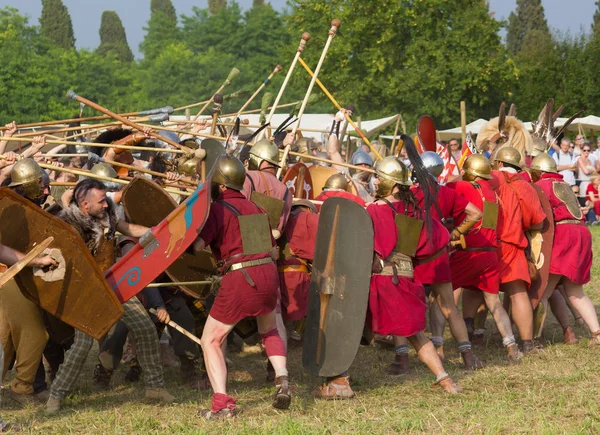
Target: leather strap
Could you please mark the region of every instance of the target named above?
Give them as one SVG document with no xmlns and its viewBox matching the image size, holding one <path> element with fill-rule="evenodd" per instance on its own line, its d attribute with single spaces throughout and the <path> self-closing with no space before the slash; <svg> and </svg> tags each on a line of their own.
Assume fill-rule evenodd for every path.
<svg viewBox="0 0 600 435">
<path fill-rule="evenodd" d="M 441 249 L 441 250 L 434 254 L 424 259 L 419 260 L 415 259 L 414 262 L 415 265 L 420 265 L 428 263 L 438 258 L 448 251 L 446 247 L 445 247 Z"/>
</svg>

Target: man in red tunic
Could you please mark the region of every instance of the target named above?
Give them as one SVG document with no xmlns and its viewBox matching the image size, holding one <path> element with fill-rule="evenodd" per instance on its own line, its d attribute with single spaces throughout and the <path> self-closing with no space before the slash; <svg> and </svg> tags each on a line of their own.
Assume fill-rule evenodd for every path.
<svg viewBox="0 0 600 435">
<path fill-rule="evenodd" d="M 423 285 L 413 278 L 413 264 L 410 252 L 416 252 L 416 256 L 430 255 L 431 239 L 443 240 L 445 246 L 449 241 L 449 236 L 439 221 L 431 218 L 429 223 L 423 224 L 424 213 L 409 187 L 408 170 L 397 158 L 391 156 L 383 159 L 377 164 L 375 181 L 377 201 L 366 208 L 373 221 L 375 257 L 369 295 L 369 309 L 367 315 L 367 324 L 373 332 L 383 335 L 393 335 L 396 348 L 404 344 L 399 340 L 406 337 L 415 348 L 419 357 L 436 376 L 436 383 L 447 392 L 454 393 L 460 392 L 446 372 L 432 342 L 423 333 L 426 323 L 425 311 L 427 307 Z M 416 246 L 408 242 L 416 231 L 420 231 Z M 402 224 L 395 222 L 399 216 L 404 216 Z M 443 234 L 442 239 L 435 234 Z"/>
<path fill-rule="evenodd" d="M 311 277 L 311 266 L 314 256 L 319 216 L 315 205 L 308 200 L 299 200 L 293 204 L 289 220 L 282 236 L 278 241 L 279 251 L 278 267 L 281 290 L 282 315 L 285 322 L 292 322 L 301 320 L 306 317 Z"/>
<path fill-rule="evenodd" d="M 531 281 L 525 249 L 529 244 L 524 231 L 530 230 L 541 229 L 546 216 L 541 205 L 535 189 L 522 177 L 520 163 L 522 154 L 516 149 L 505 145 L 496 154 L 493 162 L 496 169 L 492 171 L 492 178 L 489 184 L 498 196 L 501 205 L 497 228 L 497 233 L 499 241 L 499 248 L 498 252 L 499 262 L 500 289 L 509 295 L 512 308 L 512 316 L 523 342 L 523 350 L 525 354 L 533 350 L 533 317 L 532 308 L 527 291 Z"/>
<path fill-rule="evenodd" d="M 452 284 L 454 289 L 478 290 L 483 293 L 483 298 L 493 317 L 502 337 L 510 359 L 518 359 L 522 356 L 515 341 L 510 319 L 499 297 L 500 278 L 498 273 L 497 236 L 496 230 L 499 204 L 494 191 L 489 187 L 487 180 L 491 179 L 491 166 L 487 158 L 481 154 L 473 154 L 465 160 L 462 170 L 463 181 L 448 183 L 448 187 L 483 211 L 483 215 L 472 230 L 464 236 L 466 247 L 456 246 L 456 250 L 450 255 L 450 264 L 452 271 Z M 465 303 L 466 294 L 463 294 L 463 310 L 465 318 L 475 318 L 480 299 L 478 297 L 475 304 L 469 304 Z M 459 216 L 461 220 L 465 217 Z"/>
<path fill-rule="evenodd" d="M 585 225 L 585 217 L 582 212 L 577 199 L 569 185 L 558 172 L 555 160 L 544 153 L 534 158 L 531 165 L 532 178 L 548 198 L 552 208 L 555 227 L 554 238 L 550 263 L 550 273 L 548 283 L 540 303 L 546 305 L 549 297 L 553 294 L 558 284 L 562 284 L 566 294 L 573 307 L 577 310 L 592 333 L 591 343 L 596 344 L 600 343 L 600 328 L 596 311 L 589 297 L 583 293 L 583 285 L 590 281 L 590 273 L 592 262 L 592 238 L 589 230 Z"/>
<path fill-rule="evenodd" d="M 323 202 L 329 198 L 334 197 L 340 197 L 352 200 L 363 207 L 367 207 L 364 200 L 358 196 L 353 194 L 348 191 L 350 185 L 346 175 L 339 173 L 340 174 L 335 174 L 329 177 L 326 182 L 320 195 L 314 200 Z M 316 204 L 317 210 L 320 210 L 321 204 Z"/>
<path fill-rule="evenodd" d="M 241 192 L 245 178 L 244 165 L 235 157 L 223 155 L 216 161 L 212 182 L 212 193 L 213 201 L 208 218 L 193 247 L 197 253 L 209 244 L 213 254 L 222 266 L 223 277 L 220 288 L 205 324 L 201 340 L 207 372 L 214 392 L 211 409 L 202 411 L 204 418 L 220 418 L 233 416 L 236 410 L 235 399 L 226 394 L 227 369 L 222 349 L 222 344 L 237 322 L 247 317 L 256 317 L 259 332 L 268 357 L 274 368 L 277 387 L 273 406 L 280 409 L 288 409 L 291 400 L 286 363 L 286 347 L 277 330 L 275 316 L 279 282 L 274 260 L 276 253 L 267 218 L 261 208 L 246 199 Z M 244 232 L 250 229 L 253 234 L 252 243 L 248 243 L 248 234 Z"/>
<path fill-rule="evenodd" d="M 483 367 L 483 363 L 477 358 L 472 349 L 464 319 L 459 313 L 454 300 L 450 263 L 447 246 L 449 240 L 441 235 L 448 235 L 443 226 L 454 228 L 454 223 L 462 222 L 453 231 L 453 240 L 465 233 L 481 218 L 481 210 L 448 187 L 433 185 L 438 190 L 434 207 L 429 210 L 434 220 L 443 224 L 440 231 L 433 235 L 432 243 L 425 255 L 417 254 L 414 271 L 416 281 L 424 285 L 431 285 L 433 297 L 437 303 L 431 305 L 433 316 L 439 311 L 449 323 L 451 331 L 458 345 L 458 349 L 462 356 L 465 368 L 474 370 Z M 436 168 L 443 168 L 444 163 L 438 155 L 432 152 L 426 152 L 421 155 L 424 165 L 433 177 L 437 179 Z M 439 353 L 443 355 L 442 323 L 438 330 L 433 332 L 432 340 Z M 424 193 L 420 185 L 415 185 L 411 189 L 417 200 L 420 208 L 424 210 Z M 396 374 L 398 367 L 406 366 L 407 353 L 404 355 L 404 365 L 390 367 L 390 372 Z"/>
</svg>

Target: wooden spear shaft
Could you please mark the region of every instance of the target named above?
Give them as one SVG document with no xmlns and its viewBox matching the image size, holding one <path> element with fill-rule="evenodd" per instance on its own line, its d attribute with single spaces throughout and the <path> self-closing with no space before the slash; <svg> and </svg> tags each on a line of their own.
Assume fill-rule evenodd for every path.
<svg viewBox="0 0 600 435">
<path fill-rule="evenodd" d="M 66 95 L 72 99 L 78 101 L 115 119 L 139 131 L 143 131 L 143 127 L 140 125 L 112 112 L 109 110 L 93 102 L 78 95 L 73 90 L 69 90 Z M 176 148 L 184 151 L 188 154 L 193 154 L 193 151 L 186 147 L 181 145 L 180 144 L 169 139 L 161 136 L 157 133 L 151 130 L 148 135 L 161 140 Z"/>
<path fill-rule="evenodd" d="M 213 100 L 215 95 L 221 93 L 224 88 L 230 84 L 232 80 L 233 80 L 238 76 L 240 71 L 234 67 L 225 81 L 213 95 L 205 104 L 196 115 L 192 121 L 194 124 L 200 116 L 208 106 Z"/>
<path fill-rule="evenodd" d="M 378 152 L 372 145 L 353 120 L 349 117 L 347 113 L 344 113 L 345 117 L 359 135 L 363 141 L 367 144 L 373 153 L 380 159 L 382 159 L 381 155 Z M 329 92 L 317 77 L 316 82 L 317 84 L 323 91 L 333 104 L 335 105 L 337 109 L 341 111 L 343 109 L 340 105 L 330 92 Z M 313 72 L 310 68 L 304 61 L 302 58 L 298 58 L 300 63 L 311 76 L 315 76 Z"/>
<path fill-rule="evenodd" d="M 290 107 L 295 106 L 301 101 L 295 101 L 297 102 L 293 102 L 284 104 L 278 106 L 274 105 L 268 107 L 268 109 L 274 110 L 272 108 L 279 109 Z M 263 109 L 251 109 L 253 110 L 248 110 L 242 113 L 239 115 L 258 113 Z M 234 116 L 237 114 L 235 113 L 230 113 L 228 114 L 223 114 L 222 117 L 229 117 Z M 174 121 L 177 122 L 182 122 L 180 121 Z"/>
<path fill-rule="evenodd" d="M 3 286 L 3 285 L 16 275 L 33 260 L 37 257 L 53 242 L 54 239 L 51 235 L 39 244 L 34 247 L 20 260 L 19 260 L 8 269 L 4 273 L 0 275 L 0 290 Z"/>
<path fill-rule="evenodd" d="M 244 104 L 237 113 L 238 117 L 240 115 L 255 98 L 271 81 L 274 75 L 282 69 L 281 65 L 277 64 L 274 69 L 270 74 L 254 93 Z"/>
<path fill-rule="evenodd" d="M 177 330 L 179 332 L 187 337 L 199 345 L 202 346 L 200 339 L 170 319 L 166 324 Z M 157 314 L 156 309 L 152 308 L 148 311 L 156 316 Z"/>
<path fill-rule="evenodd" d="M 301 39 L 297 51 L 289 68 L 285 78 L 268 115 L 266 119 L 266 123 L 270 123 L 272 119 L 289 81 L 297 63 L 298 59 L 305 48 L 306 44 L 310 38 L 310 34 L 306 32 L 302 34 Z M 264 131 L 259 134 L 257 141 L 261 139 L 267 131 Z"/>
<path fill-rule="evenodd" d="M 291 133 L 294 137 L 300 125 L 302 117 L 307 105 L 308 101 L 316 80 L 326 56 L 329 47 L 341 24 L 340 20 L 334 19 L 331 23 L 331 27 L 329 31 L 327 40 L 324 47 L 314 73 L 309 84 L 307 91 L 297 116 L 297 120 Z M 286 160 L 283 159 L 277 171 L 277 179 L 281 176 Z M 287 145 L 284 151 L 283 158 L 286 159 L 290 151 L 291 146 Z M 299 55 L 297 59 L 300 59 Z"/>
</svg>

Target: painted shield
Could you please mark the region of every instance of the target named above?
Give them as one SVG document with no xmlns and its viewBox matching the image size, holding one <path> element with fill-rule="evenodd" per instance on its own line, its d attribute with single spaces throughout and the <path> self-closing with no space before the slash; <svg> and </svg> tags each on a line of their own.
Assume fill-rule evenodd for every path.
<svg viewBox="0 0 600 435">
<path fill-rule="evenodd" d="M 550 263 L 552 254 L 552 249 L 554 237 L 554 225 L 552 208 L 548 199 L 541 188 L 535 184 L 532 184 L 537 193 L 544 211 L 547 216 L 543 223 L 543 227 L 541 231 L 543 239 L 540 254 L 537 260 L 537 265 L 539 277 L 531 283 L 528 292 L 533 308 L 535 309 L 543 295 L 549 278 Z"/>
<path fill-rule="evenodd" d="M 308 167 L 303 162 L 299 162 L 289 168 L 282 181 L 290 191 L 294 198 L 309 199 L 314 199 L 313 193 L 312 180 Z"/>
<path fill-rule="evenodd" d="M 96 339 L 100 339 L 123 314 L 123 308 L 107 283 L 79 233 L 65 222 L 47 213 L 9 189 L 3 187 L 0 191 L 0 242 L 23 252 L 29 251 L 35 243 L 39 243 L 49 236 L 55 237 L 51 247 L 59 249 L 65 259 L 66 269 L 64 279 L 50 282 L 33 275 L 33 268 L 24 268 L 15 278 L 24 295 L 52 315 L 66 323 Z"/>
<path fill-rule="evenodd" d="M 341 173 L 334 168 L 317 165 L 311 165 L 309 168 L 309 173 L 312 181 L 313 193 L 313 197 L 315 198 L 322 193 L 323 187 L 328 178 L 335 174 Z M 350 183 L 350 194 L 359 195 L 353 183 Z"/>
<path fill-rule="evenodd" d="M 434 122 L 432 118 L 428 115 L 424 115 L 419 118 L 417 128 L 417 132 L 418 142 L 414 141 L 421 147 L 420 153 L 427 151 L 436 152 L 436 130 Z"/>
<path fill-rule="evenodd" d="M 215 139 L 210 138 L 204 139 L 201 143 L 201 148 L 206 151 L 206 156 L 205 160 L 206 164 L 206 173 L 208 174 L 211 170 L 218 157 L 223 154 L 225 154 L 225 149 L 221 142 Z"/>
<path fill-rule="evenodd" d="M 106 279 L 121 302 L 125 302 L 138 293 L 172 265 L 187 249 L 194 241 L 205 224 L 210 208 L 210 177 L 201 185 L 181 204 L 157 225 L 140 238 L 137 244 L 110 269 L 105 274 Z"/>
<path fill-rule="evenodd" d="M 325 377 L 338 375 L 348 369 L 352 363 L 357 352 L 363 330 L 367 308 L 373 252 L 373 232 L 371 218 L 359 204 L 347 199 L 335 197 L 325 201 L 321 209 L 309 296 L 302 360 L 304 368 L 311 373 Z"/>
<path fill-rule="evenodd" d="M 167 215 L 177 208 L 177 204 L 171 195 L 154 182 L 144 178 L 136 178 L 124 188 L 122 200 L 126 216 L 130 222 L 148 227 L 152 227 L 159 224 Z M 209 250 L 198 253 L 185 252 L 165 271 L 173 282 L 203 281 L 216 270 L 216 262 Z M 182 291 L 192 297 L 205 300 L 208 295 L 210 285 L 181 287 Z"/>
</svg>

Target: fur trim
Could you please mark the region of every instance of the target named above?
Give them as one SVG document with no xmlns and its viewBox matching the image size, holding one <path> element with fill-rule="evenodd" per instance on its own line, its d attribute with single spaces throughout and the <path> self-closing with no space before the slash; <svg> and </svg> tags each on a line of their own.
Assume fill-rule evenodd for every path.
<svg viewBox="0 0 600 435">
<path fill-rule="evenodd" d="M 57 217 L 71 225 L 79 232 L 90 251 L 94 254 L 100 245 L 103 235 L 104 237 L 105 230 L 109 229 L 105 236 L 107 240 L 112 240 L 115 235 L 117 224 L 119 219 L 116 212 L 116 206 L 110 198 L 107 198 L 108 206 L 107 215 L 102 219 L 96 219 L 83 214 L 77 205 L 72 201 L 69 206 L 58 213 Z"/>
<path fill-rule="evenodd" d="M 490 139 L 499 133 L 498 126 L 498 117 L 492 119 L 481 128 L 477 136 L 476 146 L 481 151 L 486 151 L 495 152 L 502 147 L 507 146 L 513 147 L 521 153 L 522 159 L 522 164 L 525 160 L 525 155 L 530 154 L 533 148 L 533 140 L 531 135 L 520 120 L 512 116 L 507 116 L 503 128 L 502 134 L 506 141 L 500 145 L 495 146 L 489 143 Z"/>
</svg>

